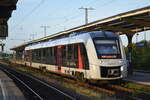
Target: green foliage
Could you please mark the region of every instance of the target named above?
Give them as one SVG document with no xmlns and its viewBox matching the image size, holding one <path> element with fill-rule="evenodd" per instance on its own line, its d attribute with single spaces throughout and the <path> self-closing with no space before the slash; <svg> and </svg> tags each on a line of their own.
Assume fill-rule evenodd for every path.
<svg viewBox="0 0 150 100">
<path fill-rule="evenodd" d="M 144 40 L 139 42 L 144 43 L 148 44 L 147 45 L 146 47 L 136 47 L 134 43 L 133 45 L 132 50 L 132 62 L 134 69 L 142 70 L 149 71 L 150 71 L 150 41 L 146 41 Z M 126 47 L 125 50 L 127 55 L 127 51 L 128 51 Z"/>
<path fill-rule="evenodd" d="M 0 59 L 7 60 L 14 58 L 13 57 L 13 55 L 11 54 L 4 53 L 0 53 Z"/>
<path fill-rule="evenodd" d="M 141 85 L 133 83 L 128 82 L 130 83 L 125 83 L 124 86 L 125 87 L 132 89 L 141 90 L 141 91 L 150 92 L 150 87 L 148 86 Z"/>
</svg>

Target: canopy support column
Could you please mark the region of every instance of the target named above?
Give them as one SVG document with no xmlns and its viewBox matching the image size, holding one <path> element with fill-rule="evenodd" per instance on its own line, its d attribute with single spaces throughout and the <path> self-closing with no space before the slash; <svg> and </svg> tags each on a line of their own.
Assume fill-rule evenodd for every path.
<svg viewBox="0 0 150 100">
<path fill-rule="evenodd" d="M 133 35 L 131 34 L 126 34 L 128 39 L 128 59 L 129 63 L 128 70 L 128 75 L 132 75 L 133 74 L 133 70 L 132 59 L 132 39 Z"/>
</svg>

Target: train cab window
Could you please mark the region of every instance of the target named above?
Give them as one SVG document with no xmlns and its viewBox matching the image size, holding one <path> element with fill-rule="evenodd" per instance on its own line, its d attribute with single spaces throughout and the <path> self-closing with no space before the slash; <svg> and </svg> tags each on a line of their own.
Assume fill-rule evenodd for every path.
<svg viewBox="0 0 150 100">
<path fill-rule="evenodd" d="M 121 56 L 119 44 L 118 40 L 114 39 L 105 40 L 95 39 L 94 41 L 97 53 L 98 57 L 98 58 L 105 59 L 114 59 L 122 57 Z"/>
</svg>

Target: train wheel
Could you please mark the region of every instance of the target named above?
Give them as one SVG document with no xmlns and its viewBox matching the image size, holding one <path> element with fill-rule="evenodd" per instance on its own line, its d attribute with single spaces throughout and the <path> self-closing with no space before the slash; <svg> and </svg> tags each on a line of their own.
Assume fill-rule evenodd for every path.
<svg viewBox="0 0 150 100">
<path fill-rule="evenodd" d="M 82 82 L 86 82 L 86 78 L 85 80 L 84 75 L 82 72 L 81 75 L 80 79 Z"/>
<path fill-rule="evenodd" d="M 87 80 L 84 78 L 84 74 L 80 72 L 75 72 L 75 76 L 77 81 L 80 81 L 85 82 Z"/>
</svg>

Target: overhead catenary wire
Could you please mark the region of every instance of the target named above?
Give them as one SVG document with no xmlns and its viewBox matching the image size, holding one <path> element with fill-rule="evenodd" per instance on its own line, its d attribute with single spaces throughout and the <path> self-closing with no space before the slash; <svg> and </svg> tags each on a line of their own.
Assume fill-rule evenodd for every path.
<svg viewBox="0 0 150 100">
<path fill-rule="evenodd" d="M 70 22 L 75 20 L 79 17 L 78 16 L 82 15 L 79 13 L 75 14 L 70 14 L 74 16 L 65 15 L 70 17 L 67 18 L 67 23 L 68 22 L 70 21 Z M 104 3 L 99 5 L 100 7 L 104 7 L 104 6 L 114 3 L 111 1 L 118 1 L 116 0 L 110 0 Z M 89 2 L 85 5 L 89 6 L 87 5 L 92 5 L 102 0 L 94 0 Z M 62 26 L 62 24 L 58 24 L 60 23 L 53 25 L 54 26 Z M 66 21 L 62 21 L 65 22 L 66 22 Z"/>
<path fill-rule="evenodd" d="M 13 29 L 17 28 L 19 26 L 25 21 L 38 9 L 39 9 L 42 4 L 45 4 L 43 3 L 47 0 L 41 0 L 37 5 L 33 7 L 33 9 L 24 16 L 22 18 L 17 25 L 14 26 Z"/>
</svg>

